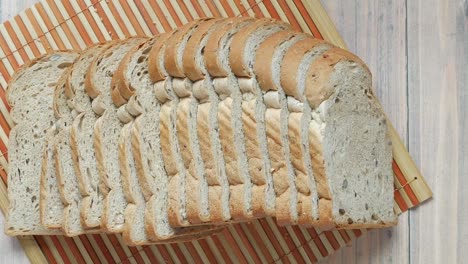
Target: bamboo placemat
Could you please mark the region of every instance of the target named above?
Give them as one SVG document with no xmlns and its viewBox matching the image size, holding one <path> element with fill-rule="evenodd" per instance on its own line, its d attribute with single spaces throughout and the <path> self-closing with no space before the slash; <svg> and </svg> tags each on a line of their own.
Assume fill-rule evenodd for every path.
<svg viewBox="0 0 468 264">
<path fill-rule="evenodd" d="M 13 73 L 24 63 L 45 53 L 60 49 L 82 49 L 97 42 L 137 35 L 152 35 L 170 30 L 198 17 L 215 16 L 244 16 L 271 17 L 287 21 L 296 28 L 345 48 L 344 43 L 318 0 L 299 1 L 287 0 L 236 0 L 232 1 L 214 0 L 181 0 L 177 1 L 165 0 L 47 0 L 31 7 L 0 26 L 0 150 L 3 154 L 0 158 L 0 163 L 3 168 L 7 168 L 8 153 L 7 148 L 8 137 L 12 123 L 9 114 L 10 109 L 5 98 L 5 88 Z M 336 230 L 324 232 L 316 228 L 278 227 L 273 219 L 263 219 L 248 223 L 236 224 L 217 235 L 197 241 L 176 244 L 135 247 L 127 247 L 122 243 L 120 235 L 84 235 L 73 238 L 58 236 L 26 236 L 19 239 L 32 263 L 82 263 L 86 262 L 103 263 L 159 263 L 164 262 L 175 263 L 200 262 L 213 263 L 242 263 L 305 262 L 321 260 L 366 232 L 365 230 Z M 392 126 L 391 133 L 393 143 L 395 183 L 395 211 L 401 213 L 431 197 L 431 192 Z M 0 169 L 0 205 L 4 213 L 8 205 L 6 186 L 7 177 L 6 170 Z"/>
</svg>

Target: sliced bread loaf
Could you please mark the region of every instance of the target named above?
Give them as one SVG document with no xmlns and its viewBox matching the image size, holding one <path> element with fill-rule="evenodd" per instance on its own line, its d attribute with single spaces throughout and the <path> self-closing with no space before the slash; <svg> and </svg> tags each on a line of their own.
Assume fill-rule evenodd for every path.
<svg viewBox="0 0 468 264">
<path fill-rule="evenodd" d="M 40 179 L 41 159 L 45 145 L 46 130 L 55 124 L 55 118 L 52 106 L 55 86 L 62 73 L 71 65 L 78 55 L 75 51 L 63 51 L 44 55 L 27 64 L 14 75 L 7 88 L 7 99 L 12 108 L 11 115 L 16 126 L 11 129 L 9 142 L 8 191 L 9 203 L 5 228 L 5 232 L 9 235 L 42 235 L 59 234 L 61 230 L 50 230 L 41 224 L 40 215 Z"/>
<path fill-rule="evenodd" d="M 239 78 L 240 90 L 242 93 L 242 111 L 241 116 L 248 164 L 244 164 L 249 170 L 250 177 L 248 182 L 251 186 L 242 193 L 238 193 L 240 199 L 244 197 L 250 197 L 249 208 L 254 217 L 262 217 L 273 210 L 275 205 L 273 201 L 274 193 L 271 162 L 275 162 L 270 159 L 270 155 L 268 151 L 265 123 L 265 115 L 266 107 L 263 100 L 263 94 L 256 81 L 253 69 L 256 59 L 255 54 L 260 44 L 270 35 L 289 29 L 291 25 L 269 19 L 260 19 L 242 29 L 234 36 L 230 46 L 231 51 L 229 55 L 229 60 L 233 73 Z M 286 168 L 281 171 L 279 166 L 277 173 L 280 175 L 286 172 Z M 278 152 L 279 156 L 281 156 L 281 151 Z"/>
<path fill-rule="evenodd" d="M 197 186 L 189 187 L 197 182 L 187 181 L 187 190 L 195 189 L 199 192 L 187 191 L 187 215 L 190 223 L 199 223 L 203 222 L 222 223 L 231 219 L 229 208 L 229 185 L 227 179 L 218 131 L 218 121 L 217 116 L 219 99 L 213 88 L 212 80 L 207 73 L 203 58 L 203 52 L 209 37 L 213 32 L 232 20 L 237 19 L 212 19 L 204 22 L 195 30 L 186 46 L 183 57 L 183 67 L 185 75 L 193 82 L 193 90 L 188 92 L 186 97 L 179 103 L 178 124 L 187 118 L 183 117 L 188 114 L 188 129 L 180 130 L 178 134 L 180 142 L 187 142 L 191 146 L 184 158 L 195 165 L 196 173 L 201 176 Z M 178 96 L 186 96 L 181 94 Z"/>
<path fill-rule="evenodd" d="M 231 217 L 234 221 L 246 220 L 251 218 L 249 210 L 251 202 L 250 197 L 238 196 L 242 193 L 249 193 L 244 190 L 249 190 L 250 184 L 248 168 L 245 164 L 247 164 L 247 158 L 242 123 L 240 119 L 242 96 L 237 79 L 232 73 L 229 64 L 230 45 L 233 37 L 237 32 L 255 21 L 255 19 L 249 18 L 239 18 L 239 20 L 232 20 L 227 22 L 212 34 L 208 38 L 204 54 L 204 60 L 207 72 L 213 77 L 213 82 L 214 90 L 219 99 L 218 109 L 216 118 L 219 125 L 219 137 L 226 170 L 226 174 L 229 186 L 229 210 Z"/>
<path fill-rule="evenodd" d="M 85 164 L 93 165 L 95 176 L 97 175 L 96 164 L 90 163 L 79 164 L 82 159 L 90 159 L 94 157 L 73 158 L 70 137 L 72 120 L 67 123 L 55 137 L 54 152 L 56 173 L 58 179 L 64 205 L 62 229 L 67 236 L 73 236 L 85 233 L 96 232 L 100 230 L 99 228 L 86 229 L 82 224 L 80 211 L 82 198 L 81 190 L 89 190 L 90 185 L 86 185 L 89 181 L 80 180 L 83 176 L 88 178 L 87 174 L 81 175 L 81 169 L 86 170 Z M 60 92 L 56 89 L 56 97 L 54 105 L 57 117 L 66 120 L 74 119 L 78 113 L 87 112 L 92 112 L 90 98 L 85 94 L 84 83 L 86 72 L 93 58 L 110 44 L 101 44 L 94 45 L 84 50 L 74 63 L 70 70 L 66 80 L 65 90 Z M 67 104 L 61 103 L 57 103 L 65 99 Z M 91 192 L 85 191 L 84 195 Z"/>
<path fill-rule="evenodd" d="M 77 114 L 69 131 L 65 132 L 70 134 L 69 138 L 72 158 L 75 171 L 77 177 L 78 189 L 80 193 L 76 192 L 76 188 L 71 180 L 69 188 L 75 191 L 70 194 L 77 203 L 72 205 L 67 209 L 71 218 L 76 217 L 78 214 L 74 210 L 79 207 L 81 221 L 83 228 L 89 228 L 100 227 L 103 207 L 102 196 L 99 179 L 99 173 L 93 144 L 94 144 L 93 130 L 97 117 L 92 108 L 92 101 L 86 92 L 85 81 L 89 67 L 94 59 L 100 54 L 115 44 L 117 42 L 108 42 L 110 43 L 98 44 L 89 48 L 82 55 L 75 63 L 69 76 L 66 88 L 66 94 L 69 99 L 70 105 Z M 78 223 L 78 219 L 69 219 L 70 222 Z M 65 134 L 63 143 L 67 144 Z M 81 201 L 78 195 L 82 196 Z"/>
<path fill-rule="evenodd" d="M 92 104 L 94 112 L 98 115 L 101 115 L 97 120 L 93 128 L 94 134 L 94 145 L 100 176 L 102 191 L 104 195 L 103 199 L 104 203 L 102 224 L 108 231 L 115 232 L 119 232 L 123 231 L 125 221 L 124 212 L 127 205 L 127 201 L 124 195 L 119 167 L 119 153 L 118 144 L 119 138 L 123 125 L 120 120 L 117 113 L 118 109 L 113 103 L 111 93 L 111 85 L 112 77 L 122 59 L 130 49 L 144 42 L 146 38 L 129 38 L 114 45 L 97 56 L 89 67 L 85 83 L 86 90 L 88 94 L 93 100 Z"/>
</svg>

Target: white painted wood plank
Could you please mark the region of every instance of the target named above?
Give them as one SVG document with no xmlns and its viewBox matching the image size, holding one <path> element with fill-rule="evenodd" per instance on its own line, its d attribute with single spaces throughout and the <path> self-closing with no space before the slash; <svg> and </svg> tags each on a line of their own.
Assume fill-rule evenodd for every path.
<svg viewBox="0 0 468 264">
<path fill-rule="evenodd" d="M 467 176 L 468 172 L 468 140 L 467 113 L 468 107 L 467 86 L 468 76 L 468 2 L 459 0 L 439 1 L 423 1 L 408 1 L 408 45 L 409 87 L 409 150 L 433 191 L 434 199 L 411 213 L 411 263 L 466 263 L 468 244 L 468 214 L 467 210 L 468 188 Z"/>
</svg>

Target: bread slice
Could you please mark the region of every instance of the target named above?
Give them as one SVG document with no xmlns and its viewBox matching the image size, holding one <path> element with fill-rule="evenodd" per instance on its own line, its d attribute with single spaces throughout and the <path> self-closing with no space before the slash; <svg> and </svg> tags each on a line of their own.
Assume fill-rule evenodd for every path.
<svg viewBox="0 0 468 264">
<path fill-rule="evenodd" d="M 190 110 L 191 100 L 192 84 L 190 80 L 185 78 L 185 74 L 183 70 L 183 57 L 186 46 L 189 40 L 197 29 L 205 23 L 213 23 L 208 19 L 198 19 L 184 26 L 176 33 L 169 38 L 164 55 L 164 65 L 167 71 L 168 75 L 172 77 L 171 85 L 165 86 L 171 96 L 171 110 L 169 119 L 170 125 L 173 129 L 169 129 L 172 148 L 176 163 L 177 175 L 169 180 L 169 189 L 178 191 L 169 192 L 169 221 L 172 226 L 188 226 L 191 222 L 200 223 L 208 218 L 208 193 L 203 161 L 199 154 L 199 149 L 196 141 L 197 137 L 192 132 L 195 118 L 193 108 Z M 199 200 L 195 200 L 191 199 L 195 204 L 200 203 L 201 207 L 189 216 L 187 210 L 187 197 L 191 193 L 198 193 Z M 163 136 L 166 130 L 160 130 Z M 198 207 L 195 205 L 190 208 Z"/>
<path fill-rule="evenodd" d="M 251 197 L 248 206 L 250 213 L 255 217 L 263 217 L 273 210 L 274 206 L 272 199 L 274 195 L 272 172 L 275 168 L 272 168 L 271 164 L 270 155 L 268 151 L 265 123 L 265 113 L 266 109 L 263 99 L 263 95 L 258 85 L 254 75 L 253 66 L 255 63 L 255 54 L 260 44 L 270 35 L 289 29 L 291 25 L 269 19 L 260 19 L 242 29 L 234 36 L 230 46 L 231 52 L 229 56 L 229 61 L 233 72 L 239 79 L 240 89 L 242 93 L 242 109 L 241 118 L 243 125 L 247 158 L 248 163 L 243 165 L 249 169 L 250 178 L 246 185 L 251 185 L 239 194 L 239 197 Z M 282 172 L 279 167 L 277 172 L 280 176 Z M 237 199 L 234 194 L 233 199 Z"/>
<path fill-rule="evenodd" d="M 111 85 L 112 77 L 122 59 L 130 49 L 144 42 L 147 38 L 129 38 L 114 45 L 97 56 L 92 63 L 89 68 L 85 82 L 88 95 L 94 99 L 92 104 L 94 112 L 100 116 L 97 120 L 94 126 L 94 147 L 100 175 L 101 187 L 104 194 L 103 200 L 104 204 L 102 220 L 102 226 L 107 230 L 111 232 L 123 232 L 125 220 L 124 213 L 127 203 L 122 185 L 119 167 L 119 154 L 118 141 L 123 125 L 118 116 L 118 109 L 113 103 L 111 93 Z"/>
<path fill-rule="evenodd" d="M 308 164 L 304 162 L 301 153 L 301 147 L 308 142 L 300 143 L 300 122 L 303 112 L 303 104 L 291 97 L 287 98 L 280 83 L 280 66 L 286 52 L 290 47 L 299 41 L 306 43 L 315 43 L 318 47 L 313 54 L 317 55 L 331 47 L 331 45 L 315 40 L 310 35 L 300 34 L 286 31 L 273 34 L 261 44 L 256 55 L 255 71 L 258 77 L 260 87 L 264 95 L 264 101 L 267 108 L 265 113 L 266 131 L 270 156 L 273 165 L 272 174 L 275 185 L 287 188 L 276 188 L 276 214 L 277 222 L 283 224 L 298 224 L 298 215 L 311 217 L 317 214 L 317 193 L 315 181 L 308 181 L 306 168 Z M 303 53 L 300 49 L 295 50 L 299 54 L 296 59 L 301 61 Z M 312 223 L 312 221 L 301 221 L 305 223 Z M 296 143 L 291 145 L 290 139 Z M 278 174 L 278 168 L 283 172 Z M 308 207 L 308 211 L 301 210 Z M 278 124 L 280 124 L 280 128 L 278 132 Z"/>
<path fill-rule="evenodd" d="M 193 153 L 195 158 L 185 157 L 191 162 L 200 165 L 195 167 L 198 175 L 204 175 L 194 187 L 201 192 L 195 192 L 191 191 L 187 192 L 187 213 L 190 223 L 199 223 L 203 222 L 220 223 L 231 220 L 229 208 L 229 188 L 219 136 L 219 129 L 217 116 L 219 99 L 214 89 L 212 81 L 206 70 L 203 58 L 203 52 L 212 33 L 235 19 L 214 19 L 203 22 L 194 32 L 186 46 L 183 57 L 184 74 L 193 82 L 193 89 L 191 93 L 191 98 L 182 99 L 179 105 L 179 114 L 184 107 L 187 111 L 178 117 L 178 122 L 185 120 L 184 116 L 188 115 L 188 129 L 181 130 L 178 135 L 181 142 L 185 139 L 191 144 L 191 149 L 187 153 Z M 186 181 L 189 191 L 190 182 Z"/>
<path fill-rule="evenodd" d="M 101 53 L 117 43 L 115 42 L 98 44 L 87 49 L 79 59 L 75 63 L 69 76 L 65 92 L 69 99 L 69 103 L 73 110 L 77 114 L 69 130 L 69 136 L 72 159 L 78 185 L 78 189 L 82 198 L 80 199 L 74 185 L 69 188 L 75 190 L 72 195 L 77 204 L 72 204 L 70 208 L 66 208 L 71 218 L 75 217 L 79 214 L 74 210 L 79 207 L 80 213 L 81 223 L 84 228 L 95 228 L 100 227 L 103 207 L 102 198 L 102 194 L 99 188 L 99 173 L 93 144 L 94 144 L 93 130 L 97 117 L 92 108 L 92 101 L 86 92 L 85 81 L 89 67 L 94 59 Z M 69 221 L 77 223 L 79 219 L 69 219 Z M 65 139 L 62 143 L 66 144 L 67 135 L 64 135 Z M 71 186 L 74 183 L 70 182 Z"/>
<path fill-rule="evenodd" d="M 71 120 L 71 117 L 64 117 L 63 120 L 59 109 L 67 106 L 66 98 L 64 92 L 64 88 L 68 74 L 70 69 L 68 67 L 62 74 L 56 85 L 53 100 L 53 107 L 55 119 L 55 125 L 48 129 L 46 133 L 44 152 L 42 158 L 41 179 L 40 200 L 40 205 L 41 223 L 48 228 L 62 228 L 64 205 L 61 198 L 61 191 L 59 190 L 58 177 L 55 168 L 55 156 L 53 151 L 55 143 L 55 137 L 57 133 L 69 124 Z"/>
<path fill-rule="evenodd" d="M 41 224 L 40 215 L 40 179 L 41 159 L 45 145 L 46 130 L 55 124 L 55 116 L 52 108 L 54 89 L 58 80 L 64 71 L 71 65 L 79 53 L 72 51 L 64 51 L 44 55 L 23 66 L 12 78 L 7 88 L 7 99 L 12 108 L 11 115 L 16 126 L 12 128 L 8 145 L 9 153 L 8 180 L 8 189 L 9 205 L 6 218 L 5 231 L 7 235 L 41 235 L 60 234 L 61 230 L 50 230 Z"/>
<path fill-rule="evenodd" d="M 393 211 L 393 180 L 391 164 L 391 147 L 384 115 L 375 99 L 371 89 L 371 76 L 365 64 L 353 54 L 338 48 L 333 48 L 318 52 L 320 45 L 313 45 L 300 41 L 289 48 L 284 57 L 281 73 L 281 83 L 286 94 L 297 99 L 310 107 L 310 115 L 304 114 L 301 123 L 301 141 L 308 140 L 309 154 L 311 159 L 312 171 L 316 183 L 318 195 L 318 225 L 335 225 L 342 228 L 378 227 L 396 224 L 396 217 Z M 301 60 L 293 54 L 304 55 L 304 46 L 309 46 L 310 51 Z M 311 212 L 305 206 L 304 213 Z M 299 219 L 303 218 L 299 209 Z M 316 216 L 306 216 L 310 220 Z M 304 117 L 311 119 L 304 121 Z M 304 137 L 307 133 L 309 138 Z"/>
<path fill-rule="evenodd" d="M 98 232 L 99 228 L 86 229 L 82 224 L 80 210 L 83 198 L 80 190 L 86 190 L 84 182 L 80 180 L 81 169 L 85 169 L 82 163 L 80 167 L 80 159 L 74 159 L 72 153 L 71 141 L 70 137 L 72 124 L 76 115 L 85 111 L 92 111 L 90 98 L 85 94 L 84 83 L 86 72 L 94 57 L 98 54 L 110 44 L 101 43 L 92 46 L 83 51 L 71 67 L 70 72 L 67 76 L 64 91 L 56 90 L 56 95 L 54 103 L 56 116 L 68 122 L 55 137 L 54 152 L 55 164 L 55 168 L 64 206 L 62 228 L 63 232 L 68 236 L 73 236 L 85 233 Z M 96 176 L 98 170 L 94 170 Z M 93 157 L 83 157 L 89 159 Z M 94 169 L 97 165 L 94 163 Z M 86 194 L 90 192 L 82 192 Z"/>
<path fill-rule="evenodd" d="M 233 37 L 237 32 L 255 21 L 255 19 L 249 18 L 239 18 L 239 20 L 232 20 L 227 22 L 212 34 L 208 38 L 204 54 L 204 60 L 208 73 L 213 77 L 213 84 L 216 94 L 220 100 L 218 105 L 217 118 L 219 126 L 219 133 L 220 143 L 224 160 L 229 187 L 229 211 L 233 221 L 240 221 L 250 219 L 249 211 L 250 197 L 239 196 L 245 188 L 249 188 L 249 175 L 247 165 L 247 159 L 242 123 L 240 119 L 242 96 L 237 79 L 232 73 L 229 64 L 230 45 Z"/>
</svg>

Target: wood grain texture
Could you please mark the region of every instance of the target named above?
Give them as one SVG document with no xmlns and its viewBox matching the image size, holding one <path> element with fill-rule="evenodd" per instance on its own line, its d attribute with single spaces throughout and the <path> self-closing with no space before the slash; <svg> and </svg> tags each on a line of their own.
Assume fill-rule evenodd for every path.
<svg viewBox="0 0 468 264">
<path fill-rule="evenodd" d="M 410 223 L 410 235 L 412 243 L 410 259 L 412 263 L 465 263 L 468 256 L 468 211 L 468 178 L 468 129 L 468 92 L 468 1 L 455 0 L 443 1 L 408 1 L 408 73 L 409 127 L 409 150 L 426 179 L 433 189 L 434 199 L 427 204 L 411 212 Z"/>
</svg>

